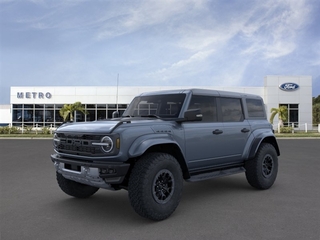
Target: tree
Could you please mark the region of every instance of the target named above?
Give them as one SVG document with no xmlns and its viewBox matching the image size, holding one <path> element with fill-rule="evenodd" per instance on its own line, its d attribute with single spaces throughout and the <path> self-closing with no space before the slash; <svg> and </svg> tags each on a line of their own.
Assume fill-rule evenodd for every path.
<svg viewBox="0 0 320 240">
<path fill-rule="evenodd" d="M 73 104 L 66 104 L 61 108 L 59 112 L 61 117 L 62 117 L 64 121 L 67 121 L 69 119 L 71 121 L 75 120 L 73 115 L 75 111 L 79 111 L 83 113 L 83 114 L 87 114 L 84 107 L 81 103 L 82 102 L 76 102 Z"/>
<path fill-rule="evenodd" d="M 313 97 L 312 101 L 313 103 L 313 115 L 312 113 L 313 119 L 313 124 L 320 124 L 320 95 L 316 96 L 318 97 Z"/>
<path fill-rule="evenodd" d="M 313 105 L 318 104 L 320 104 L 320 95 L 317 96 L 319 97 L 313 97 Z"/>
<path fill-rule="evenodd" d="M 320 103 L 316 103 L 318 104 L 314 104 L 313 107 L 313 124 L 320 124 Z"/>
<path fill-rule="evenodd" d="M 283 122 L 287 120 L 288 112 L 287 107 L 285 106 L 281 106 L 278 108 L 272 108 L 271 111 L 270 121 L 272 125 L 273 123 L 274 117 L 278 114 L 279 123 L 278 127 L 278 131 L 280 134 L 280 127 L 283 127 Z"/>
</svg>

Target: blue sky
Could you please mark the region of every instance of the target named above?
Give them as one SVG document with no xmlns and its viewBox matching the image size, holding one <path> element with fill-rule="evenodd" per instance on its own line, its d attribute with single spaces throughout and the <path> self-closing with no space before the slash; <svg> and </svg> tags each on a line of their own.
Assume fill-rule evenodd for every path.
<svg viewBox="0 0 320 240">
<path fill-rule="evenodd" d="M 320 0 L 237 0 L 128 0 L 124 1 L 118 0 L 57 0 L 53 1 L 37 0 L 0 0 L 0 104 L 9 104 L 10 86 L 83 86 L 90 85 L 99 86 L 116 85 L 118 73 L 120 86 L 155 86 L 159 85 L 176 86 L 263 86 L 263 78 L 267 75 L 311 75 L 313 79 L 313 96 L 320 96 Z"/>
</svg>

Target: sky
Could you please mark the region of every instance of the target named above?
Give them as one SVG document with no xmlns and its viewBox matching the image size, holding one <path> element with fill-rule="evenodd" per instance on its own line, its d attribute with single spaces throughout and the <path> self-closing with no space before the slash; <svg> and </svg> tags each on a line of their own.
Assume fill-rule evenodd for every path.
<svg viewBox="0 0 320 240">
<path fill-rule="evenodd" d="M 200 0 L 43 0 L 0 0 L 0 104 L 10 104 L 10 86 L 115 86 L 119 78 L 119 86 L 223 86 L 262 87 L 264 77 L 268 75 L 311 75 L 313 80 L 313 96 L 320 96 L 320 0 L 314 0 Z"/>
</svg>

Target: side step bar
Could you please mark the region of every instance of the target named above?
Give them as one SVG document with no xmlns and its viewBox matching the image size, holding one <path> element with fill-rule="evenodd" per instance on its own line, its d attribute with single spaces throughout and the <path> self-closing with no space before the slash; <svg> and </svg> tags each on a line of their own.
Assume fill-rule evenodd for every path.
<svg viewBox="0 0 320 240">
<path fill-rule="evenodd" d="M 243 167 L 234 167 L 236 168 L 232 168 L 226 169 L 216 170 L 212 172 L 208 172 L 195 175 L 192 176 L 188 179 L 185 180 L 188 182 L 194 182 L 208 179 L 220 177 L 245 172 L 245 168 Z"/>
</svg>

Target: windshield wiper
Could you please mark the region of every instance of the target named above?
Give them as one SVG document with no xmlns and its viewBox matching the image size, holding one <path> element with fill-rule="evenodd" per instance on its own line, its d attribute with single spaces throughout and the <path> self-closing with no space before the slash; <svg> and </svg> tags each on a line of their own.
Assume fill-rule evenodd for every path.
<svg viewBox="0 0 320 240">
<path fill-rule="evenodd" d="M 161 119 L 160 118 L 159 116 L 154 114 L 149 114 L 151 115 L 142 115 L 139 117 L 148 117 Z"/>
</svg>

